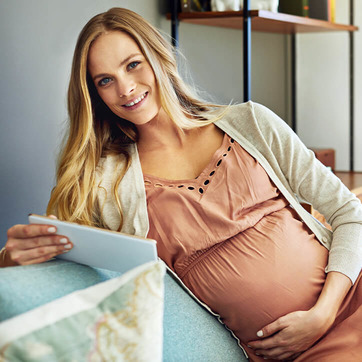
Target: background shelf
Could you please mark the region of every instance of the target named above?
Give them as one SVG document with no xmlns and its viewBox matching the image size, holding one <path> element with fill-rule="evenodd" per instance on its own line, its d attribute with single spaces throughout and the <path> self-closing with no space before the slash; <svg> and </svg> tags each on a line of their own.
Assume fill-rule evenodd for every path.
<svg viewBox="0 0 362 362">
<path fill-rule="evenodd" d="M 273 12 L 262 10 L 250 10 L 252 30 L 267 32 L 290 34 L 304 32 L 350 31 L 357 31 L 358 27 L 350 25 L 339 24 L 321 20 Z M 237 29 L 243 29 L 243 11 L 226 11 L 224 12 L 183 12 L 179 13 L 178 17 L 181 22 L 203 25 L 214 26 Z M 167 16 L 170 20 L 170 15 Z"/>
</svg>

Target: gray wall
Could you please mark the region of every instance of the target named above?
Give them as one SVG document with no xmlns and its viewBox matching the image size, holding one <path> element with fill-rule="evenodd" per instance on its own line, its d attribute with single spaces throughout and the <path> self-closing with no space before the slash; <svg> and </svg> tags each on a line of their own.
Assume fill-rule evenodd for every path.
<svg viewBox="0 0 362 362">
<path fill-rule="evenodd" d="M 297 73 L 298 83 L 298 92 L 297 96 L 298 106 L 298 133 L 307 146 L 319 148 L 334 148 L 336 152 L 336 170 L 349 170 L 349 130 L 349 36 L 348 32 L 331 32 L 327 33 L 297 34 L 298 69 Z M 354 155 L 355 171 L 362 171 L 362 37 L 361 30 L 354 32 L 355 54 L 355 109 L 354 113 L 355 121 L 355 150 Z M 349 24 L 349 1 L 336 0 L 336 23 Z M 362 1 L 354 0 L 354 24 L 362 29 Z"/>
<path fill-rule="evenodd" d="M 210 95 L 213 100 L 223 103 L 228 103 L 232 100 L 236 102 L 243 102 L 243 82 L 242 71 L 243 67 L 242 50 L 242 32 L 238 30 L 181 23 L 180 28 L 180 48 L 187 61 L 188 66 L 192 79 L 200 89 Z M 289 66 L 288 52 L 289 46 L 288 37 L 284 35 L 258 32 L 252 32 L 252 99 L 269 107 L 284 119 L 289 120 L 289 88 L 287 78 Z M 161 26 L 163 30 L 168 31 L 170 26 L 168 21 L 162 19 Z"/>
<path fill-rule="evenodd" d="M 78 34 L 85 23 L 94 15 L 117 5 L 129 8 L 138 12 L 158 27 L 161 19 L 159 0 L 125 0 L 117 2 L 110 0 L 33 0 L 2 0 L 0 6 L 0 172 L 0 247 L 6 242 L 6 230 L 15 223 L 27 223 L 27 213 L 44 213 L 50 193 L 54 183 L 55 159 L 66 117 L 66 90 L 69 77 L 72 54 Z"/>
</svg>

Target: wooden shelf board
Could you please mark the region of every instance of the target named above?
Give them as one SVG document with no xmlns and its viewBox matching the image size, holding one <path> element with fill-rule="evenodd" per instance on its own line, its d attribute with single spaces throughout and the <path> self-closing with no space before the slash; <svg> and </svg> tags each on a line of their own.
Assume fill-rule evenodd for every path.
<svg viewBox="0 0 362 362">
<path fill-rule="evenodd" d="M 359 27 L 348 25 L 332 23 L 327 21 L 273 12 L 262 10 L 250 10 L 252 30 L 268 32 L 289 34 L 293 33 L 308 32 L 345 31 L 357 31 Z M 226 11 L 224 12 L 183 12 L 179 13 L 179 20 L 183 22 L 201 25 L 214 26 L 237 29 L 243 29 L 243 11 Z"/>
</svg>

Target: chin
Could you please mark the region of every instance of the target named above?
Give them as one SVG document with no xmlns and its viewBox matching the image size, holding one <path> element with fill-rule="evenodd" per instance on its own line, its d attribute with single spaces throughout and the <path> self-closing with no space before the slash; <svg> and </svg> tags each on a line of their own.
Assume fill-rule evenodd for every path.
<svg viewBox="0 0 362 362">
<path fill-rule="evenodd" d="M 159 110 L 157 113 L 156 111 L 153 115 L 149 116 L 143 118 L 141 117 L 137 119 L 131 120 L 129 121 L 132 123 L 136 126 L 142 126 L 146 125 L 151 124 L 159 118 Z"/>
</svg>

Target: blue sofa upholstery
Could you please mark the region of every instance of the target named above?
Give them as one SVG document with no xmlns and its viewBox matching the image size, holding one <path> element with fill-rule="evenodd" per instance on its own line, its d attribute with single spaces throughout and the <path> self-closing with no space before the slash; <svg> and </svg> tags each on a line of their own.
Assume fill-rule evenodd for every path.
<svg viewBox="0 0 362 362">
<path fill-rule="evenodd" d="M 178 283 L 171 275 L 167 273 L 164 280 L 165 286 L 163 337 L 163 360 L 168 362 L 197 361 L 247 361 L 242 350 L 226 328 L 213 316 L 195 301 Z M 120 275 L 119 273 L 101 269 L 97 269 L 66 261 L 54 260 L 49 262 L 37 265 L 10 267 L 0 269 L 0 322 L 25 312 L 73 292 L 102 282 Z"/>
</svg>

